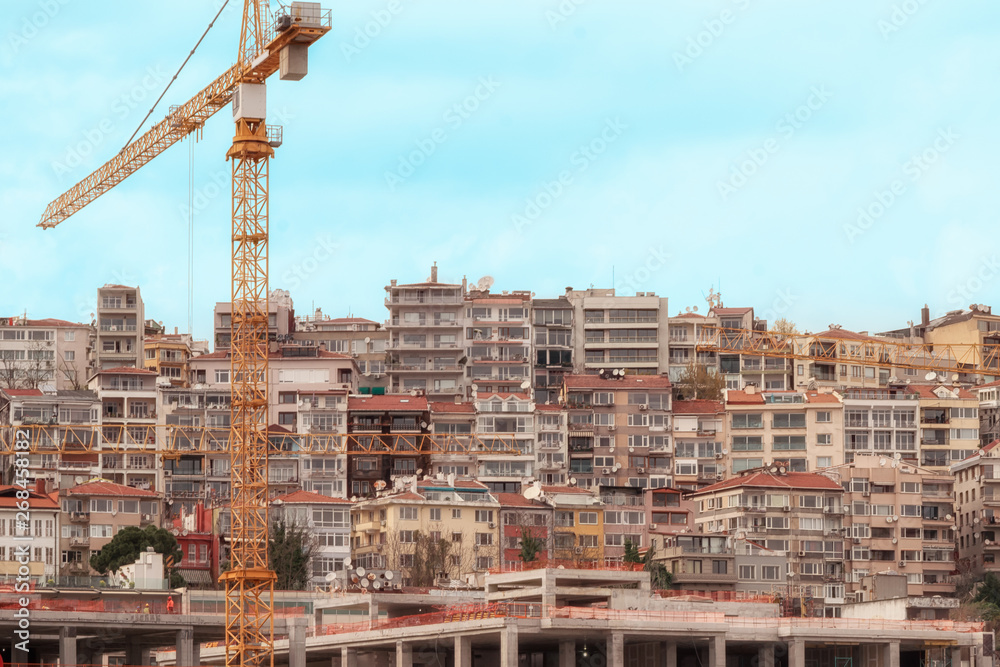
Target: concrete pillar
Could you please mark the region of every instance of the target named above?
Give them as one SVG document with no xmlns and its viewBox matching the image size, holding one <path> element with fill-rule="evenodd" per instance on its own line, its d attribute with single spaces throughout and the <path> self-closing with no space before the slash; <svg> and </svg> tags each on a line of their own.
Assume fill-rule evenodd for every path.
<svg viewBox="0 0 1000 667">
<path fill-rule="evenodd" d="M 899 667 L 900 663 L 900 645 L 899 641 L 893 641 L 883 645 L 883 667 Z"/>
<path fill-rule="evenodd" d="M 805 667 L 805 645 L 804 640 L 798 639 L 788 641 L 789 647 L 789 652 L 788 667 Z"/>
<path fill-rule="evenodd" d="M 397 640 L 395 649 L 396 667 L 412 667 L 413 663 L 413 652 L 412 645 L 406 643 L 401 640 Z"/>
<path fill-rule="evenodd" d="M 341 656 L 340 667 L 358 667 L 357 662 L 357 649 L 353 648 L 343 647 L 341 650 Z"/>
<path fill-rule="evenodd" d="M 715 635 L 709 638 L 709 656 L 708 667 L 726 667 L 726 641 L 724 635 Z"/>
<path fill-rule="evenodd" d="M 660 647 L 661 651 L 661 667 L 677 667 L 677 646 L 676 642 L 663 642 Z"/>
<path fill-rule="evenodd" d="M 465 636 L 456 636 L 454 642 L 454 667 L 472 667 L 472 654 L 471 637 Z"/>
<path fill-rule="evenodd" d="M 518 629 L 516 625 L 507 625 L 501 630 L 500 637 L 500 667 L 518 667 L 519 657 Z"/>
<path fill-rule="evenodd" d="M 608 642 L 608 663 L 609 667 L 624 667 L 624 635 L 620 632 L 613 632 Z"/>
<path fill-rule="evenodd" d="M 759 648 L 758 655 L 758 663 L 759 667 L 775 667 L 775 654 L 774 645 L 770 644 L 767 644 Z"/>
<path fill-rule="evenodd" d="M 289 617 L 286 621 L 286 628 L 288 635 L 288 663 L 289 667 L 305 667 L 306 663 L 306 633 L 307 619 L 303 617 Z M 179 662 L 176 667 L 182 667 Z"/>
<path fill-rule="evenodd" d="M 60 664 L 65 665 L 77 665 L 77 631 L 76 627 L 62 627 L 59 631 L 59 654 Z"/>
<path fill-rule="evenodd" d="M 576 667 L 576 645 L 575 641 L 569 640 L 562 640 L 559 644 L 559 667 Z M 457 663 L 455 667 L 459 667 Z"/>
<path fill-rule="evenodd" d="M 194 659 L 194 633 L 193 628 L 183 628 L 176 631 L 176 656 L 175 663 L 176 667 L 192 667 L 197 664 Z"/>
</svg>

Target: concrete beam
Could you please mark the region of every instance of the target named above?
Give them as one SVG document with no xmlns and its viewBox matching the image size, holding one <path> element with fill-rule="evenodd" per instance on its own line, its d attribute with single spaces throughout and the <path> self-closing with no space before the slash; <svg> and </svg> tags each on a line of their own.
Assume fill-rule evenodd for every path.
<svg viewBox="0 0 1000 667">
<path fill-rule="evenodd" d="M 288 635 L 288 661 L 289 667 L 306 667 L 306 633 L 307 619 L 303 617 L 289 617 L 286 624 L 286 628 Z M 178 667 L 183 667 L 178 663 Z"/>
<path fill-rule="evenodd" d="M 758 651 L 758 665 L 761 667 L 775 667 L 775 648 L 773 644 L 767 644 L 760 647 Z"/>
<path fill-rule="evenodd" d="M 608 665 L 611 667 L 624 667 L 624 635 L 620 632 L 615 632 L 610 635 L 608 643 Z"/>
<path fill-rule="evenodd" d="M 471 637 L 463 635 L 459 635 L 454 638 L 454 667 L 472 667 L 472 652 Z"/>
<path fill-rule="evenodd" d="M 77 627 L 64 627 L 59 630 L 59 656 L 60 664 L 65 665 L 78 665 L 77 654 Z"/>
<path fill-rule="evenodd" d="M 501 629 L 500 638 L 500 667 L 518 667 L 519 659 L 518 626 L 513 624 L 508 624 Z"/>
<path fill-rule="evenodd" d="M 789 652 L 788 667 L 805 667 L 805 644 L 804 640 L 798 639 L 789 641 Z"/>
<path fill-rule="evenodd" d="M 192 628 L 176 630 L 176 654 L 175 663 L 176 667 L 192 667 L 197 665 L 194 658 L 194 632 Z"/>
<path fill-rule="evenodd" d="M 900 641 L 892 641 L 884 645 L 883 652 L 883 667 L 900 667 Z"/>
<path fill-rule="evenodd" d="M 674 642 L 662 642 L 660 646 L 661 654 L 661 667 L 677 667 L 677 644 Z"/>
<path fill-rule="evenodd" d="M 413 652 L 412 645 L 406 643 L 399 639 L 396 643 L 395 649 L 396 667 L 413 667 Z"/>
<path fill-rule="evenodd" d="M 576 663 L 576 645 L 575 641 L 569 640 L 563 640 L 559 642 L 559 667 L 575 667 Z"/>
<path fill-rule="evenodd" d="M 726 667 L 726 642 L 725 635 L 713 635 L 709 640 L 709 667 Z"/>
<path fill-rule="evenodd" d="M 341 656 L 340 667 L 358 667 L 358 661 L 357 648 L 341 647 Z"/>
</svg>

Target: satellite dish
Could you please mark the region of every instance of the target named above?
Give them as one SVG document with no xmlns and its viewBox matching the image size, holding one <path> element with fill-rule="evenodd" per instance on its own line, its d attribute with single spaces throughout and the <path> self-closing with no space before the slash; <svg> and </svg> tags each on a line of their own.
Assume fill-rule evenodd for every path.
<svg viewBox="0 0 1000 667">
<path fill-rule="evenodd" d="M 925 374 L 925 380 L 930 381 L 934 381 L 936 378 L 936 373 L 933 371 L 931 371 Z"/>
<path fill-rule="evenodd" d="M 525 499 L 532 500 L 537 499 L 541 494 L 541 488 L 533 485 L 525 489 L 522 494 Z"/>
<path fill-rule="evenodd" d="M 367 572 L 365 568 L 363 567 L 357 567 L 356 572 L 359 577 L 363 577 L 365 576 Z"/>
<path fill-rule="evenodd" d="M 394 578 L 394 572 L 390 570 L 387 570 L 384 574 L 384 578 L 388 581 L 392 581 Z"/>
</svg>

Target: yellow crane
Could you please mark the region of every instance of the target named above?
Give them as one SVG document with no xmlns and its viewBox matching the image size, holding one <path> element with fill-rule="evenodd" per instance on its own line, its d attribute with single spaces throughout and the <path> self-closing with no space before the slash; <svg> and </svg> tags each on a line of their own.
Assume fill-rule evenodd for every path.
<svg viewBox="0 0 1000 667">
<path fill-rule="evenodd" d="M 266 125 L 266 79 L 280 69 L 281 78 L 299 80 L 306 74 L 308 47 L 330 30 L 330 14 L 314 2 L 296 2 L 272 16 L 267 0 L 244 0 L 237 63 L 183 105 L 173 107 L 166 117 L 97 170 L 49 204 L 38 226 L 51 229 L 109 190 L 179 140 L 200 129 L 211 116 L 232 101 L 235 132 L 227 157 L 232 163 L 232 416 L 229 442 L 233 488 L 231 569 L 222 575 L 226 590 L 226 667 L 257 667 L 273 663 L 273 590 L 275 575 L 268 565 L 267 467 L 268 343 L 268 166 L 274 147 L 281 144 L 281 129 Z"/>
</svg>

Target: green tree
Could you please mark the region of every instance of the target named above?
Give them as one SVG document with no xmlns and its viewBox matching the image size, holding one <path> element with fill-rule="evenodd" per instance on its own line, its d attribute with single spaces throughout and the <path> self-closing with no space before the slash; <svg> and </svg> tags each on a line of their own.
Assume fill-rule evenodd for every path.
<svg viewBox="0 0 1000 667">
<path fill-rule="evenodd" d="M 151 525 L 143 529 L 134 526 L 124 528 L 106 545 L 98 553 L 91 555 L 90 566 L 102 575 L 116 571 L 122 566 L 134 563 L 149 546 L 156 552 L 172 558 L 174 563 L 179 563 L 183 555 L 175 537 L 168 530 Z M 173 567 L 170 571 L 171 587 L 177 587 L 185 585 L 183 579 Z"/>
<path fill-rule="evenodd" d="M 542 539 L 533 535 L 529 527 L 521 525 L 521 544 L 520 559 L 525 563 L 536 561 L 539 553 L 544 549 L 544 543 Z"/>
<path fill-rule="evenodd" d="M 722 400 L 723 394 L 726 384 L 723 376 L 704 365 L 691 362 L 684 371 L 674 386 L 674 400 L 692 400 L 696 399 L 713 400 Z"/>
<path fill-rule="evenodd" d="M 275 588 L 279 590 L 305 590 L 310 577 L 310 562 L 312 555 L 312 543 L 305 531 L 295 523 L 289 524 L 279 520 L 272 524 L 268 546 L 268 556 L 270 565 L 277 575 Z"/>
<path fill-rule="evenodd" d="M 413 564 L 410 570 L 410 578 L 413 586 L 420 587 L 429 587 L 433 586 L 438 574 L 447 571 L 447 558 L 450 553 L 452 545 L 446 540 L 442 539 L 434 540 L 431 536 L 418 532 L 415 535 L 415 546 L 413 558 Z"/>
</svg>

